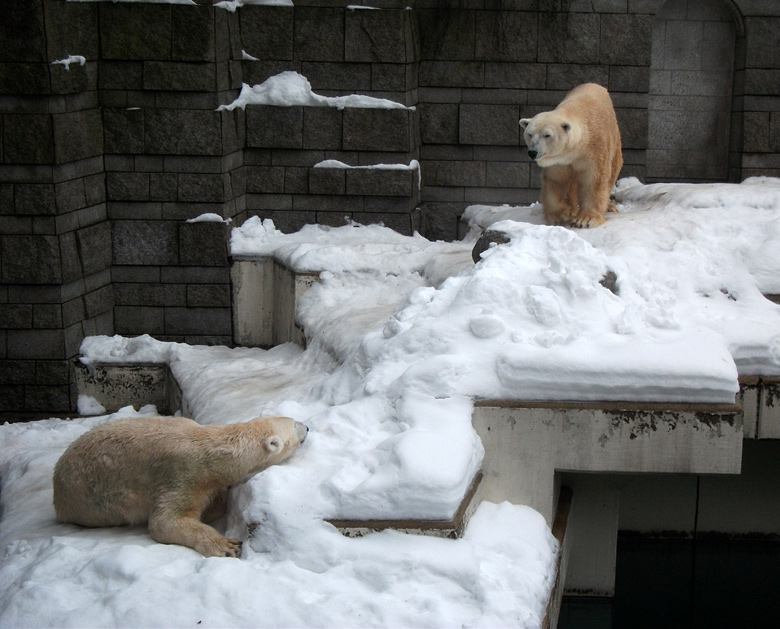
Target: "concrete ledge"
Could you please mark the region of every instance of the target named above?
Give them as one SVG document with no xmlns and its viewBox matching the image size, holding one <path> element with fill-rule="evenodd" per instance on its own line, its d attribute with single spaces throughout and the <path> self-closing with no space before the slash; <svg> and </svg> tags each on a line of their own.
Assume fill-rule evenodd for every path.
<svg viewBox="0 0 780 629">
<path fill-rule="evenodd" d="M 386 520 L 369 520 L 329 519 L 328 522 L 337 528 L 347 537 L 361 537 L 369 533 L 390 529 L 412 534 L 449 538 L 457 538 L 461 537 L 471 517 L 481 501 L 480 490 L 483 476 L 480 471 L 475 477 L 468 491 L 464 497 L 454 517 L 450 520 L 416 520 L 412 519 Z"/>
<path fill-rule="evenodd" d="M 568 487 L 560 487 L 555 517 L 551 530 L 559 545 L 558 555 L 556 561 L 556 578 L 548 601 L 546 614 L 542 625 L 543 629 L 553 629 L 557 627 L 564 590 L 564 583 L 566 575 L 569 552 L 568 548 L 570 537 L 566 536 L 569 516 L 572 504 L 573 491 Z"/>
<path fill-rule="evenodd" d="M 761 377 L 758 392 L 757 428 L 756 437 L 760 439 L 780 439 L 780 377 Z"/>
<path fill-rule="evenodd" d="M 148 404 L 154 404 L 161 415 L 171 415 L 182 408 L 182 396 L 181 391 L 167 364 L 155 363 L 96 364 L 89 367 L 76 360 L 74 366 L 78 394 L 92 397 L 105 408 L 107 412 L 114 412 L 126 406 L 132 405 L 137 409 Z"/>
<path fill-rule="evenodd" d="M 289 342 L 305 345 L 304 332 L 296 322 L 298 302 L 302 294 L 320 279 L 318 273 L 293 271 L 273 258 L 235 258 L 231 266 L 233 317 L 233 340 L 237 345 L 266 348 Z"/>
<path fill-rule="evenodd" d="M 484 499 L 494 502 L 508 501 L 528 505 L 540 512 L 551 526 L 554 514 L 555 480 L 557 471 L 659 473 L 740 473 L 743 436 L 742 409 L 737 405 L 653 404 L 619 403 L 561 403 L 494 401 L 481 401 L 476 403 L 473 415 L 473 424 L 485 448 L 483 492 Z"/>
</svg>

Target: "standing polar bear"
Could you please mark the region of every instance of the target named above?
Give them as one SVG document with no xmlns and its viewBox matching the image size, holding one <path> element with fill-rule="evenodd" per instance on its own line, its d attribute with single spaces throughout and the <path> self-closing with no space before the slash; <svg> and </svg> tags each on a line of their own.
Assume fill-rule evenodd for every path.
<svg viewBox="0 0 780 629">
<path fill-rule="evenodd" d="M 576 227 L 594 227 L 604 223 L 606 211 L 617 211 L 608 199 L 623 164 L 620 133 L 612 102 L 607 90 L 596 84 L 588 83 L 579 86 L 570 91 L 556 109 L 538 114 L 532 118 L 520 120 L 529 155 L 542 168 L 541 199 L 545 221 L 549 225 L 568 225 Z"/>
<path fill-rule="evenodd" d="M 158 542 L 188 546 L 206 556 L 240 557 L 241 541 L 223 536 L 202 521 L 212 521 L 224 513 L 227 487 L 289 457 L 306 438 L 308 427 L 288 417 L 265 417 L 238 424 L 203 426 L 190 419 L 181 417 L 134 417 L 117 420 L 95 427 L 74 441 L 56 463 L 53 478 L 53 497 L 57 520 L 89 527 L 148 524 L 150 536 Z"/>
</svg>

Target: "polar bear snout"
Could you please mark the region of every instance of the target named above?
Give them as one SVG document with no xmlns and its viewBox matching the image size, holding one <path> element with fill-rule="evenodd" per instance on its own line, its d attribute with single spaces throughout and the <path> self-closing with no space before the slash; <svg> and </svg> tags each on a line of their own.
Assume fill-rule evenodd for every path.
<svg viewBox="0 0 780 629">
<path fill-rule="evenodd" d="M 309 431 L 309 427 L 302 423 L 295 420 L 295 431 L 300 443 L 302 443 L 305 441 Z"/>
<path fill-rule="evenodd" d="M 528 152 L 529 157 L 533 160 L 537 159 L 538 151 L 531 149 L 529 149 Z"/>
</svg>

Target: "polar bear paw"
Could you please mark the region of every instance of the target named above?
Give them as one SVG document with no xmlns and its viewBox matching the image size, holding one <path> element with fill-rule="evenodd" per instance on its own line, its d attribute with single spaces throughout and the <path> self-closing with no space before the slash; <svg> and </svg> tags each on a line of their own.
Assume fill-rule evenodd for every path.
<svg viewBox="0 0 780 629">
<path fill-rule="evenodd" d="M 242 542 L 236 539 L 219 536 L 198 543 L 194 549 L 207 557 L 227 557 L 240 558 L 242 550 Z"/>
<path fill-rule="evenodd" d="M 599 226 L 605 222 L 605 218 L 602 213 L 595 212 L 581 211 L 579 215 L 574 218 L 571 223 L 571 227 L 584 228 L 589 228 Z"/>
</svg>

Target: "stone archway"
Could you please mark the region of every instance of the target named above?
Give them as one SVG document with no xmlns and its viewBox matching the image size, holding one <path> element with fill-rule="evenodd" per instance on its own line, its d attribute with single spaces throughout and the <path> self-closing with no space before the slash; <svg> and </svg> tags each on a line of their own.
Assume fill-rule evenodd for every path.
<svg viewBox="0 0 780 629">
<path fill-rule="evenodd" d="M 646 177 L 648 181 L 723 181 L 729 179 L 729 152 L 732 118 L 732 91 L 735 62 L 736 39 L 742 25 L 735 20 L 739 17 L 729 0 L 668 0 L 658 12 L 653 31 L 648 127 L 648 140 Z"/>
</svg>

